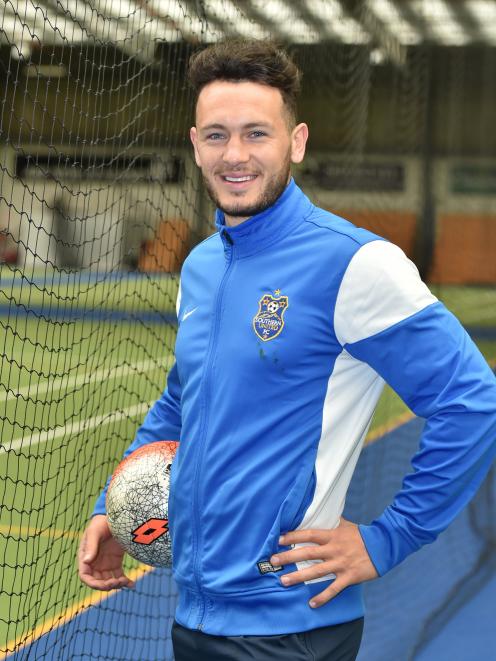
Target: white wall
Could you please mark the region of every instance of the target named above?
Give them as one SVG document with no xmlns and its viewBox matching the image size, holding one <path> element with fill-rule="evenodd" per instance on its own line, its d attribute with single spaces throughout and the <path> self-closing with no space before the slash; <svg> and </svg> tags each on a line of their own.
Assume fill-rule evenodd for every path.
<svg viewBox="0 0 496 661">
<path fill-rule="evenodd" d="M 19 244 L 19 266 L 24 269 L 53 268 L 59 260 L 54 218 L 56 204 L 62 207 L 70 242 L 77 244 L 77 259 L 82 268 L 94 270 L 115 270 L 120 268 L 124 243 L 123 231 L 130 223 L 137 225 L 144 238 L 151 238 L 157 225 L 162 218 L 183 218 L 193 224 L 195 217 L 195 207 L 197 203 L 198 173 L 189 153 L 185 153 L 185 180 L 179 184 L 143 183 L 114 183 L 110 181 L 77 181 L 56 182 L 50 179 L 28 178 L 22 181 L 13 176 L 15 169 L 15 150 L 5 146 L 0 153 L 0 162 L 3 166 L 0 187 L 2 200 L 0 204 L 0 227 L 7 227 Z M 25 150 L 33 154 L 33 146 L 29 145 Z M 59 151 L 67 153 L 68 147 L 61 147 Z"/>
</svg>

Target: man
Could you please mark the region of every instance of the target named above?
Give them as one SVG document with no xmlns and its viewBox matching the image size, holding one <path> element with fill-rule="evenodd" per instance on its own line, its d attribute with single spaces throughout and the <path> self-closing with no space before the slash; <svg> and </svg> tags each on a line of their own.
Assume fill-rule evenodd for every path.
<svg viewBox="0 0 496 661">
<path fill-rule="evenodd" d="M 360 642 L 364 616 L 360 583 L 382 575 L 423 544 L 433 541 L 473 495 L 488 469 L 496 451 L 496 379 L 456 319 L 435 298 L 419 278 L 417 270 L 397 247 L 313 205 L 292 180 L 290 166 L 303 160 L 308 133 L 307 125 L 296 122 L 296 96 L 299 86 L 299 71 L 283 52 L 266 42 L 240 41 L 214 45 L 191 58 L 190 79 L 197 94 L 196 121 L 190 135 L 208 192 L 217 206 L 217 232 L 194 249 L 186 261 L 181 274 L 175 364 L 170 373 L 166 390 L 149 412 L 128 452 L 147 442 L 164 439 L 181 439 L 172 471 L 169 511 L 173 541 L 174 574 L 180 593 L 172 637 L 177 661 L 355 659 Z M 418 453 L 395 501 L 370 525 L 358 526 L 341 518 L 348 486 L 385 379 L 418 415 L 428 418 Z M 103 590 L 132 585 L 122 571 L 122 549 L 110 538 L 102 493 L 80 550 L 80 576 L 90 587 Z"/>
</svg>

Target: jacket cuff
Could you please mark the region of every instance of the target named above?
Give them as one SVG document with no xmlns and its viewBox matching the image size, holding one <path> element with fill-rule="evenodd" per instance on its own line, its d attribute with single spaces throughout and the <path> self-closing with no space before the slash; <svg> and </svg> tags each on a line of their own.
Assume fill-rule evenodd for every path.
<svg viewBox="0 0 496 661">
<path fill-rule="evenodd" d="M 106 496 L 108 487 L 110 483 L 111 477 L 109 477 L 106 482 L 105 486 L 97 500 L 94 507 L 91 517 L 102 514 L 106 516 Z"/>
<path fill-rule="evenodd" d="M 421 544 L 412 545 L 406 541 L 403 535 L 397 530 L 394 527 L 388 519 L 386 511 L 377 519 L 369 525 L 359 525 L 359 530 L 370 558 L 379 576 L 382 576 L 393 568 L 421 546 Z"/>
<path fill-rule="evenodd" d="M 102 494 L 98 499 L 96 502 L 94 509 L 91 515 L 92 517 L 96 515 L 106 514 L 105 499 L 105 494 Z"/>
</svg>

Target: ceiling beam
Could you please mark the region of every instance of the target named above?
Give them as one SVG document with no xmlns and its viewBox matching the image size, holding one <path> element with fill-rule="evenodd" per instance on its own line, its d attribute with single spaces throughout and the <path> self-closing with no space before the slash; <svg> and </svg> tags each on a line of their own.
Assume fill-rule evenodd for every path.
<svg viewBox="0 0 496 661">
<path fill-rule="evenodd" d="M 415 11 L 408 0 L 390 0 L 394 5 L 404 20 L 412 25 L 422 37 L 423 41 L 429 41 L 434 39 L 434 36 L 427 22 L 423 16 Z"/>
<path fill-rule="evenodd" d="M 309 10 L 306 3 L 299 0 L 287 0 L 287 4 L 291 6 L 298 15 L 300 19 L 313 28 L 323 42 L 332 39 L 336 39 L 337 37 L 336 33 L 331 32 L 322 20 L 319 20 L 317 16 Z"/>
<path fill-rule="evenodd" d="M 54 44 L 63 44 L 64 40 L 60 32 L 56 30 L 57 14 L 50 11 L 45 7 L 26 0 L 12 0 L 4 6 L 3 20 L 0 25 L 3 30 L 2 41 L 6 41 L 12 46 L 19 48 L 20 42 L 28 45 L 29 49 L 41 47 L 43 43 Z"/>
<path fill-rule="evenodd" d="M 219 36 L 223 36 L 229 34 L 229 24 L 210 11 L 203 0 L 183 0 L 183 3 L 189 8 L 193 15 L 197 16 L 201 23 L 205 23 L 205 26 L 211 26 L 215 29 L 211 31 L 219 30 Z M 207 39 L 202 40 L 207 42 Z"/>
<path fill-rule="evenodd" d="M 282 41 L 288 42 L 288 33 L 280 28 L 280 25 L 266 15 L 254 6 L 250 0 L 240 0 L 237 4 L 241 6 L 246 17 L 258 24 L 266 28 L 268 32 L 270 32 L 272 36 Z"/>
<path fill-rule="evenodd" d="M 367 4 L 364 0 L 339 0 L 344 13 L 358 22 L 366 33 L 370 35 L 371 41 L 384 55 L 389 60 L 398 66 L 403 66 L 406 61 L 406 50 L 405 46 L 401 44 L 394 34 L 389 31 L 387 27 L 369 8 Z"/>
<path fill-rule="evenodd" d="M 456 19 L 462 26 L 470 37 L 471 41 L 481 43 L 485 42 L 484 36 L 481 31 L 477 22 L 470 12 L 467 9 L 465 4 L 460 2 L 450 2 L 449 5 Z"/>
<path fill-rule="evenodd" d="M 170 29 L 177 31 L 186 42 L 199 43 L 200 39 L 197 33 L 191 28 L 192 22 L 190 19 L 188 26 L 188 20 L 181 10 L 181 5 L 171 8 L 170 3 L 166 3 L 167 11 L 164 11 L 161 0 L 134 0 L 135 2 L 148 17 L 164 23 Z M 170 9 L 175 9 L 174 13 Z M 200 24 L 199 19 L 196 24 Z"/>
<path fill-rule="evenodd" d="M 89 41 L 93 39 L 101 44 L 111 44 L 123 52 L 147 65 L 155 62 L 155 42 L 148 37 L 145 33 L 135 30 L 133 34 L 128 31 L 129 22 L 124 19 L 119 21 L 109 17 L 103 13 L 106 7 L 105 3 L 100 0 L 93 0 L 94 6 L 83 0 L 44 0 L 45 4 L 57 12 L 63 21 L 71 20 L 77 24 L 87 36 Z"/>
</svg>

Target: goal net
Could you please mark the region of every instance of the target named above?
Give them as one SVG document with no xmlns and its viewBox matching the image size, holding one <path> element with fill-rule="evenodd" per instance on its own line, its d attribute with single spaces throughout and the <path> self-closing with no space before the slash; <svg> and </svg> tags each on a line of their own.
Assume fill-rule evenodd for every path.
<svg viewBox="0 0 496 661">
<path fill-rule="evenodd" d="M 176 590 L 167 570 L 154 571 L 127 560 L 127 571 L 139 580 L 136 590 L 111 595 L 92 593 L 79 582 L 75 565 L 78 544 L 96 498 L 147 411 L 162 391 L 173 356 L 176 329 L 175 306 L 180 268 L 190 249 L 213 231 L 213 209 L 194 161 L 188 135 L 193 120 L 193 97 L 186 81 L 187 60 L 196 49 L 231 35 L 276 39 L 288 49 L 304 73 L 299 116 L 311 126 L 307 159 L 293 172 L 296 180 L 315 202 L 395 242 L 414 260 L 435 293 L 460 317 L 489 361 L 496 361 L 496 134 L 493 127 L 496 114 L 496 39 L 476 2 L 445 2 L 446 14 L 429 9 L 430 2 L 287 0 L 5 0 L 0 11 L 0 465 L 2 470 L 0 540 L 1 586 L 0 657 L 48 659 L 168 659 Z M 368 659 L 400 658 L 396 646 L 401 638 L 402 651 L 419 649 L 461 578 L 479 580 L 481 559 L 495 541 L 493 482 L 488 481 L 479 497 L 434 554 L 444 570 L 426 572 L 431 584 L 421 591 L 406 570 L 395 579 L 402 606 L 394 601 L 389 584 L 376 583 L 367 594 L 370 615 L 365 641 Z M 366 521 L 378 514 L 398 487 L 419 436 L 419 426 L 399 398 L 387 390 L 380 404 L 348 504 L 350 516 Z M 416 625 L 397 616 L 407 602 L 416 612 Z"/>
</svg>

